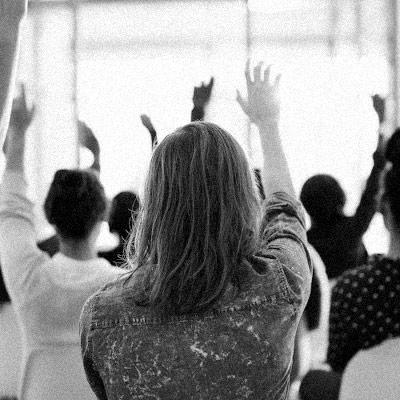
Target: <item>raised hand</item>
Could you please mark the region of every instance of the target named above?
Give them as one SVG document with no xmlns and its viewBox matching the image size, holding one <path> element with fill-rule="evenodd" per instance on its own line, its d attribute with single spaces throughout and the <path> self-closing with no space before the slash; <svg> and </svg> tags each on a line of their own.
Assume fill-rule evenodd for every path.
<svg viewBox="0 0 400 400">
<path fill-rule="evenodd" d="M 151 136 L 152 148 L 153 148 L 157 145 L 158 141 L 157 137 L 157 133 L 155 129 L 149 116 L 145 114 L 142 114 L 140 117 L 143 125 L 146 127 L 149 132 Z"/>
<path fill-rule="evenodd" d="M 91 128 L 90 128 L 82 121 L 78 121 L 78 127 L 79 139 L 80 145 L 86 148 L 92 152 L 95 158 L 99 156 L 100 152 L 100 148 L 99 143 L 93 132 Z"/>
<path fill-rule="evenodd" d="M 12 106 L 10 121 L 10 128 L 17 134 L 22 134 L 26 132 L 32 121 L 35 113 L 35 105 L 29 108 L 27 104 L 25 88 L 24 84 L 21 84 L 20 89 L 20 95 L 14 99 Z"/>
<path fill-rule="evenodd" d="M 270 74 L 271 64 L 266 68 L 263 74 L 261 72 L 263 64 L 261 61 L 254 69 L 253 72 L 253 79 L 251 79 L 249 65 L 249 60 L 246 65 L 245 73 L 247 86 L 248 98 L 246 102 L 239 91 L 237 91 L 237 100 L 243 110 L 248 116 L 252 122 L 258 125 L 264 123 L 279 122 L 280 110 L 280 103 L 278 95 L 281 74 L 277 75 L 273 83 L 270 83 Z"/>
<path fill-rule="evenodd" d="M 376 94 L 372 96 L 371 97 L 373 102 L 373 106 L 378 116 L 379 120 L 379 124 L 381 124 L 384 122 L 385 118 L 385 98 L 384 98 L 377 94 Z"/>
<path fill-rule="evenodd" d="M 204 108 L 205 105 L 209 102 L 211 95 L 214 82 L 214 78 L 212 76 L 208 84 L 206 84 L 202 82 L 201 86 L 196 86 L 194 87 L 193 96 L 193 103 L 195 108 Z"/>
<path fill-rule="evenodd" d="M 142 114 L 140 117 L 143 125 L 149 130 L 154 130 L 154 127 L 151 120 L 149 116 L 145 114 Z"/>
</svg>

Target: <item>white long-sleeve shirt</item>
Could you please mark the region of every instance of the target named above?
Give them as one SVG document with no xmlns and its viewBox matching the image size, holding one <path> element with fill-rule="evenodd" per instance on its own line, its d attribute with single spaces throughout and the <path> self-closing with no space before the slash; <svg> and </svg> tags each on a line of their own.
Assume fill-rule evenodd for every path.
<svg viewBox="0 0 400 400">
<path fill-rule="evenodd" d="M 59 253 L 52 258 L 37 248 L 33 217 L 33 205 L 26 195 L 27 186 L 23 174 L 6 171 L 0 187 L 0 263 L 5 282 L 22 331 L 22 339 L 26 358 L 33 349 L 65 343 L 74 343 L 79 344 L 79 330 L 78 323 L 82 307 L 88 297 L 109 281 L 126 272 L 125 270 L 111 266 L 105 259 L 99 258 L 86 261 L 81 261 L 69 258 Z"/>
</svg>

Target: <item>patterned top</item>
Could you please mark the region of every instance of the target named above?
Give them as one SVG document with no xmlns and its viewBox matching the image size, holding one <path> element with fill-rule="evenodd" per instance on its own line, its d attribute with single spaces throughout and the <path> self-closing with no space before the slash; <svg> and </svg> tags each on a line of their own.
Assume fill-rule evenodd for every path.
<svg viewBox="0 0 400 400">
<path fill-rule="evenodd" d="M 109 284 L 88 300 L 82 312 L 81 321 L 81 341 L 84 364 L 88 380 L 100 400 L 162 399 L 221 400 L 252 399 L 282 400 L 287 398 L 296 330 L 310 292 L 311 272 L 311 263 L 307 247 L 304 217 L 301 205 L 284 193 L 277 193 L 266 202 L 262 227 L 262 240 L 259 250 L 240 266 L 241 290 L 238 294 L 230 286 L 214 307 L 205 313 L 179 316 L 162 316 L 154 314 L 150 307 L 138 306 L 134 296 L 142 290 L 144 280 L 151 266 L 147 266 L 128 273 L 117 281 Z"/>
<path fill-rule="evenodd" d="M 380 255 L 375 255 L 370 258 L 368 265 L 359 267 L 343 274 L 338 280 L 332 292 L 329 335 L 328 362 L 334 371 L 340 372 L 344 370 L 348 362 L 360 349 L 365 349 L 375 346 L 388 338 L 400 336 L 400 260 L 393 260 Z"/>
</svg>

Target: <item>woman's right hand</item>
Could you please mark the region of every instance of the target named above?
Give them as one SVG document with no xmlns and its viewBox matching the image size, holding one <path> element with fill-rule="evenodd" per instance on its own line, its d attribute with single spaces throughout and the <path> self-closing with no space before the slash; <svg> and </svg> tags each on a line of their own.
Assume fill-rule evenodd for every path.
<svg viewBox="0 0 400 400">
<path fill-rule="evenodd" d="M 263 74 L 261 72 L 263 64 L 261 61 L 253 70 L 253 79 L 251 79 L 249 66 L 249 62 L 248 60 L 245 71 L 248 95 L 248 99 L 246 102 L 239 91 L 237 91 L 237 100 L 244 112 L 247 114 L 251 121 L 257 125 L 276 123 L 279 121 L 280 111 L 280 102 L 278 94 L 281 75 L 277 75 L 273 83 L 270 83 L 270 76 L 271 64 L 266 68 Z"/>
</svg>

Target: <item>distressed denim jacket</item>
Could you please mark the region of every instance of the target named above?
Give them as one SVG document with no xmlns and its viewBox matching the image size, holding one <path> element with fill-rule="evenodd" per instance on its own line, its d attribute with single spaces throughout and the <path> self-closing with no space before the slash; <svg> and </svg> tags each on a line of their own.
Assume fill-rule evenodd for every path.
<svg viewBox="0 0 400 400">
<path fill-rule="evenodd" d="M 284 193 L 276 193 L 264 203 L 264 214 L 262 226 L 262 238 L 259 250 L 243 265 L 241 291 L 232 297 L 233 290 L 228 288 L 225 294 L 210 311 L 197 315 L 156 317 L 149 308 L 136 305 L 133 294 L 139 290 L 146 274 L 146 268 L 130 271 L 115 281 L 108 284 L 87 301 L 81 315 L 81 343 L 85 370 L 90 384 L 99 399 L 155 399 L 166 400 L 175 399 L 206 400 L 265 399 L 274 400 L 287 398 L 296 329 L 309 296 L 312 270 L 312 264 L 308 253 L 302 205 Z"/>
</svg>

